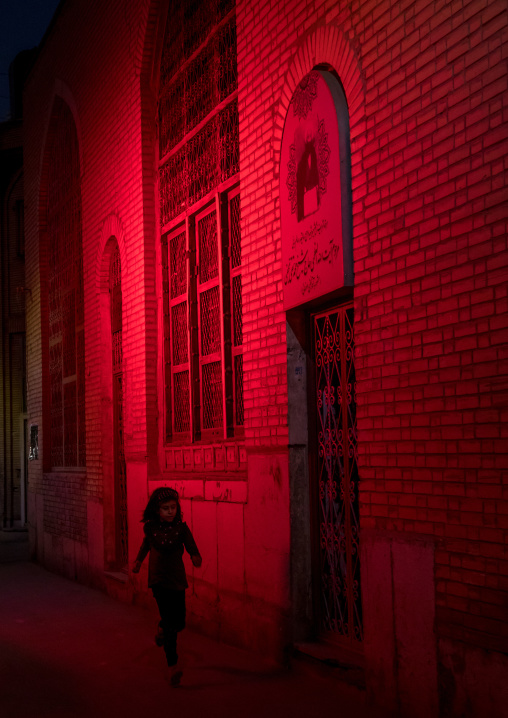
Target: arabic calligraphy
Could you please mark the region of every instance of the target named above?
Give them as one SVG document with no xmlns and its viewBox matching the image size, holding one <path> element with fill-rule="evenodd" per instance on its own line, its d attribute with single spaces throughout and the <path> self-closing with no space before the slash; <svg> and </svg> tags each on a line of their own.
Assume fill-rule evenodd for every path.
<svg viewBox="0 0 508 718">
<path fill-rule="evenodd" d="M 327 228 L 328 224 L 328 219 L 325 218 L 319 222 L 315 221 L 309 229 L 304 231 L 299 234 L 294 236 L 292 240 L 292 250 L 299 244 L 306 244 L 323 232 Z"/>
<path fill-rule="evenodd" d="M 315 287 L 321 283 L 321 277 L 313 275 L 307 280 L 302 283 L 301 288 L 301 292 L 303 296 L 304 296 L 311 292 Z"/>
<path fill-rule="evenodd" d="M 312 274 L 320 264 L 325 263 L 332 264 L 340 256 L 341 248 L 340 242 L 334 238 L 330 238 L 328 244 L 321 247 L 317 242 L 314 242 L 313 248 L 302 249 L 298 255 L 293 254 L 286 263 L 284 281 L 285 286 L 289 285 L 294 281 L 298 281 L 302 278 Z M 310 291 L 311 287 L 307 289 Z"/>
</svg>

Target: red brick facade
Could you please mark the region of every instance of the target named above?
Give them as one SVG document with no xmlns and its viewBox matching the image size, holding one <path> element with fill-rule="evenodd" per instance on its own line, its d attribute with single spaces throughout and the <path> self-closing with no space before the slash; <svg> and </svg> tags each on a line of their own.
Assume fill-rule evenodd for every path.
<svg viewBox="0 0 508 718">
<path fill-rule="evenodd" d="M 179 487 L 184 512 L 204 556 L 203 569 L 193 571 L 189 602 L 195 624 L 218 637 L 276 654 L 287 643 L 314 641 L 316 628 L 311 587 L 315 554 L 312 545 L 312 413 L 307 412 L 306 383 L 312 385 L 311 313 L 354 301 L 363 642 L 366 683 L 374 701 L 403 716 L 474 715 L 501 710 L 495 690 L 507 677 L 507 387 L 508 275 L 506 161 L 508 146 L 508 14 L 502 2 L 314 2 L 236 3 L 237 92 L 239 130 L 239 172 L 202 197 L 170 223 L 159 206 L 162 177 L 159 149 L 161 74 L 166 17 L 176 17 L 169 2 L 93 4 L 68 0 L 57 13 L 25 90 L 25 181 L 27 244 L 27 362 L 29 423 L 38 424 L 40 458 L 29 466 L 29 510 L 34 555 L 45 565 L 124 597 L 146 600 L 146 576 L 126 583 L 116 552 L 117 514 L 114 478 L 109 261 L 118 246 L 121 266 L 123 372 L 123 435 L 126 473 L 129 557 L 134 556 L 141 538 L 140 514 L 149 492 L 162 483 Z M 191 251 L 195 216 L 239 183 L 241 216 L 243 337 L 243 430 L 178 441 L 168 433 L 164 239 L 185 219 Z M 349 113 L 354 286 L 288 313 L 284 312 L 280 181 L 283 132 L 292 97 L 302 81 L 316 67 L 340 80 Z M 52 119 L 62 101 L 72 113 L 79 143 L 82 213 L 85 362 L 86 465 L 64 471 L 53 468 L 45 445 L 49 431 L 48 233 L 45 219 Z M 201 124 L 183 140 L 191 143 Z M 216 8 L 208 1 L 199 12 Z"/>
</svg>

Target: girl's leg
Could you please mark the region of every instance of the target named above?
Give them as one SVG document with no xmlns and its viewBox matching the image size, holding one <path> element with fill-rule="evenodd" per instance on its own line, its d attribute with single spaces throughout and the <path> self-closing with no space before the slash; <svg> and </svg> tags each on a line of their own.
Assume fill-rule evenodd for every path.
<svg viewBox="0 0 508 718">
<path fill-rule="evenodd" d="M 157 646 L 161 647 L 162 645 L 163 647 L 163 636 L 164 636 L 162 627 L 161 622 L 160 620 L 157 628 L 157 632 L 154 639 Z"/>
<path fill-rule="evenodd" d="M 185 624 L 185 591 L 174 591 L 163 586 L 154 586 L 152 590 L 155 599 L 158 605 L 163 633 L 163 646 L 165 651 L 168 667 L 175 666 L 178 661 L 177 646 L 177 632 L 183 628 Z"/>
</svg>

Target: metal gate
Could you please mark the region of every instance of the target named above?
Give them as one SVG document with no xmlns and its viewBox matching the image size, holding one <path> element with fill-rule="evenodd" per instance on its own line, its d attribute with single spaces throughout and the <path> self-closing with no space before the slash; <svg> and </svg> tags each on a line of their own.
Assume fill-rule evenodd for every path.
<svg viewBox="0 0 508 718">
<path fill-rule="evenodd" d="M 317 467 L 314 493 L 319 529 L 319 568 L 320 624 L 321 632 L 341 638 L 341 642 L 358 649 L 363 636 L 360 585 L 357 444 L 353 306 L 347 305 L 314 315 L 312 319 L 314 343 L 317 432 Z"/>
<path fill-rule="evenodd" d="M 113 374 L 113 423 L 114 445 L 114 497 L 116 548 L 116 561 L 118 568 L 127 569 L 128 563 L 127 491 L 124 446 L 123 395 L 123 357 L 122 334 L 122 302 L 120 257 L 118 247 L 112 254 L 110 265 L 109 283 L 111 306 L 112 356 Z"/>
</svg>

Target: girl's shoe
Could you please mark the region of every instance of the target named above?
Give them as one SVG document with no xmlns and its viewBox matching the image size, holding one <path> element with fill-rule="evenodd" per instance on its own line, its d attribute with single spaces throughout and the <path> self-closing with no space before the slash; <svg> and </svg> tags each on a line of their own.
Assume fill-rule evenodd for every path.
<svg viewBox="0 0 508 718">
<path fill-rule="evenodd" d="M 176 666 L 172 666 L 169 670 L 169 681 L 171 686 L 176 687 L 180 685 L 183 673 L 181 669 Z"/>
<path fill-rule="evenodd" d="M 164 640 L 164 636 L 163 629 L 159 626 L 157 633 L 154 638 L 156 645 L 160 647 L 163 646 Z"/>
</svg>

